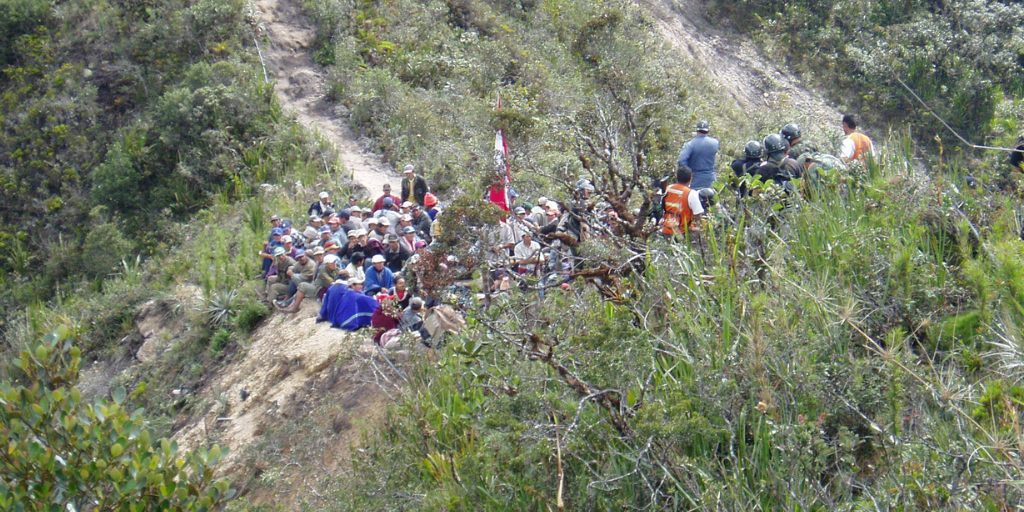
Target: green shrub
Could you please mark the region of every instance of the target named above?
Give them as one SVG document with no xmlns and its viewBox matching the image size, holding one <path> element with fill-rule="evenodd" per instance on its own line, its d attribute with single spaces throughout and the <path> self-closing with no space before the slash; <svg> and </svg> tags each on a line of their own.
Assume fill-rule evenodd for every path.
<svg viewBox="0 0 1024 512">
<path fill-rule="evenodd" d="M 65 328 L 59 328 L 30 349 L 23 350 L 12 362 L 13 380 L 0 381 L 0 444 L 9 448 L 0 460 L 0 510 L 172 510 L 193 511 L 208 510 L 230 499 L 234 494 L 227 481 L 213 480 L 214 466 L 227 451 L 215 446 L 208 450 L 201 448 L 183 456 L 178 453 L 178 444 L 167 439 L 152 439 L 139 410 L 129 414 L 125 404 L 126 394 L 123 388 L 114 389 L 112 398 L 87 403 L 76 385 L 82 355 Z"/>
<path fill-rule="evenodd" d="M 270 314 L 269 308 L 262 302 L 247 302 L 239 307 L 235 320 L 235 324 L 239 331 L 247 334 L 253 331 L 263 319 L 267 318 Z"/>
<path fill-rule="evenodd" d="M 131 244 L 114 224 L 107 222 L 99 225 L 90 230 L 84 241 L 82 249 L 82 271 L 91 278 L 97 278 L 105 276 L 119 267 L 121 261 L 129 257 L 132 248 Z"/>
</svg>

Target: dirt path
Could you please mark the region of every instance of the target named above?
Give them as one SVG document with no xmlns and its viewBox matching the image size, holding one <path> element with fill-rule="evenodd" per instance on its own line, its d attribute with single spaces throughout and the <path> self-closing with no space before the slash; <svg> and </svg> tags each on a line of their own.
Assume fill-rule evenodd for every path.
<svg viewBox="0 0 1024 512">
<path fill-rule="evenodd" d="M 326 80 L 320 67 L 313 61 L 309 47 L 315 34 L 311 28 L 312 24 L 302 12 L 298 2 L 291 0 L 259 0 L 254 3 L 261 12 L 264 27 L 269 40 L 260 44 L 268 75 L 276 81 L 275 89 L 280 103 L 285 111 L 294 116 L 300 124 L 317 131 L 334 145 L 345 170 L 351 173 L 356 184 L 364 186 L 372 198 L 379 195 L 384 183 L 390 183 L 394 189 L 400 184 L 400 178 L 391 167 L 374 154 L 365 150 L 355 135 L 336 111 L 336 107 L 325 101 Z"/>
<path fill-rule="evenodd" d="M 800 112 L 799 118 L 802 124 L 824 130 L 837 130 L 841 114 L 827 103 L 824 98 L 802 86 L 799 79 L 769 61 L 750 38 L 738 33 L 724 21 L 719 25 L 712 25 L 707 19 L 706 7 L 702 0 L 640 0 L 641 4 L 647 7 L 658 21 L 658 29 L 668 42 L 684 56 L 696 62 L 711 78 L 725 89 L 740 108 L 747 112 L 764 113 L 777 109 L 792 109 Z"/>
</svg>

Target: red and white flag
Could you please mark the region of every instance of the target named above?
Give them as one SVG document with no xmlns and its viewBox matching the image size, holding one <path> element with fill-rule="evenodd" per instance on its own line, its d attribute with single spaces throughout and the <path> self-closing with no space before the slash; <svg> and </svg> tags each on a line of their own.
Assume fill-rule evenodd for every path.
<svg viewBox="0 0 1024 512">
<path fill-rule="evenodd" d="M 502 130 L 500 129 L 496 131 L 494 147 L 494 178 L 493 183 L 490 189 L 489 198 L 490 201 L 506 211 L 510 211 L 510 202 L 508 191 L 511 182 L 510 173 L 510 169 L 507 160 L 508 150 Z M 501 106 L 500 96 L 499 95 L 497 108 L 500 110 Z"/>
</svg>

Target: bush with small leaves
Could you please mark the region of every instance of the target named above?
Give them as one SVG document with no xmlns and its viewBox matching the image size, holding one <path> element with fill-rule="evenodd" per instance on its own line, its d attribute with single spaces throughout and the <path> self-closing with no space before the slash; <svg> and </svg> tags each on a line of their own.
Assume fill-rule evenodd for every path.
<svg viewBox="0 0 1024 512">
<path fill-rule="evenodd" d="M 130 413 L 125 406 L 126 395 L 123 388 L 116 389 L 111 398 L 87 403 L 76 385 L 81 355 L 66 327 L 59 327 L 30 350 L 24 350 L 12 361 L 11 380 L 0 381 L 0 444 L 6 448 L 0 454 L 0 510 L 17 511 L 67 510 L 126 511 L 158 510 L 175 511 L 210 511 L 233 497 L 228 482 L 213 480 L 214 465 L 227 452 L 216 446 L 183 455 L 178 453 L 178 444 L 167 439 L 154 440 L 144 424 L 141 409 Z"/>
</svg>

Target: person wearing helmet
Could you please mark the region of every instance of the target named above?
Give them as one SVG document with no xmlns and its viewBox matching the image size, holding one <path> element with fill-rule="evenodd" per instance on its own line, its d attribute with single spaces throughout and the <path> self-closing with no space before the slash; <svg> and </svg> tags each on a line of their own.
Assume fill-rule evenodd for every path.
<svg viewBox="0 0 1024 512">
<path fill-rule="evenodd" d="M 428 192 L 424 197 L 424 203 L 423 205 L 427 213 L 430 217 L 431 221 L 434 221 L 439 211 L 437 207 L 438 203 L 437 197 L 432 193 Z"/>
<path fill-rule="evenodd" d="M 692 174 L 686 166 L 678 166 L 676 173 L 676 182 L 666 188 L 663 207 L 664 211 L 664 217 L 662 221 L 662 233 L 666 238 L 673 239 L 684 237 L 694 227 L 694 223 L 699 221 L 704 211 L 698 192 L 690 188 L 692 180 Z"/>
<path fill-rule="evenodd" d="M 732 160 L 731 166 L 737 178 L 742 178 L 745 176 L 754 176 L 763 162 L 764 152 L 763 144 L 757 140 L 749 140 L 744 147 L 744 158 Z M 741 182 L 738 190 L 741 197 L 745 197 L 749 194 L 745 183 Z"/>
<path fill-rule="evenodd" d="M 802 132 L 798 124 L 794 123 L 788 123 L 780 130 L 780 134 L 788 143 L 790 147 L 789 152 L 790 158 L 797 159 L 805 152 L 818 152 L 817 146 L 814 142 L 807 140 L 802 137 Z"/>
<path fill-rule="evenodd" d="M 842 142 L 840 155 L 844 162 L 857 161 L 866 162 L 868 157 L 875 158 L 875 151 L 871 139 L 862 133 L 857 131 L 857 122 L 855 116 L 848 114 L 843 116 L 842 121 L 842 128 L 846 136 Z"/>
<path fill-rule="evenodd" d="M 766 160 L 759 168 L 757 173 L 764 182 L 771 180 L 780 185 L 789 193 L 793 191 L 789 182 L 793 179 L 802 177 L 803 171 L 797 161 L 787 156 L 788 147 L 786 142 L 780 134 L 773 133 L 765 138 L 763 144 L 766 155 Z"/>
<path fill-rule="evenodd" d="M 711 187 L 716 178 L 716 158 L 720 145 L 718 139 L 709 136 L 710 126 L 709 121 L 701 119 L 696 126 L 696 136 L 683 146 L 677 164 L 678 168 L 685 167 L 690 170 L 693 176 L 692 183 L 692 188 L 697 189 Z"/>
</svg>

